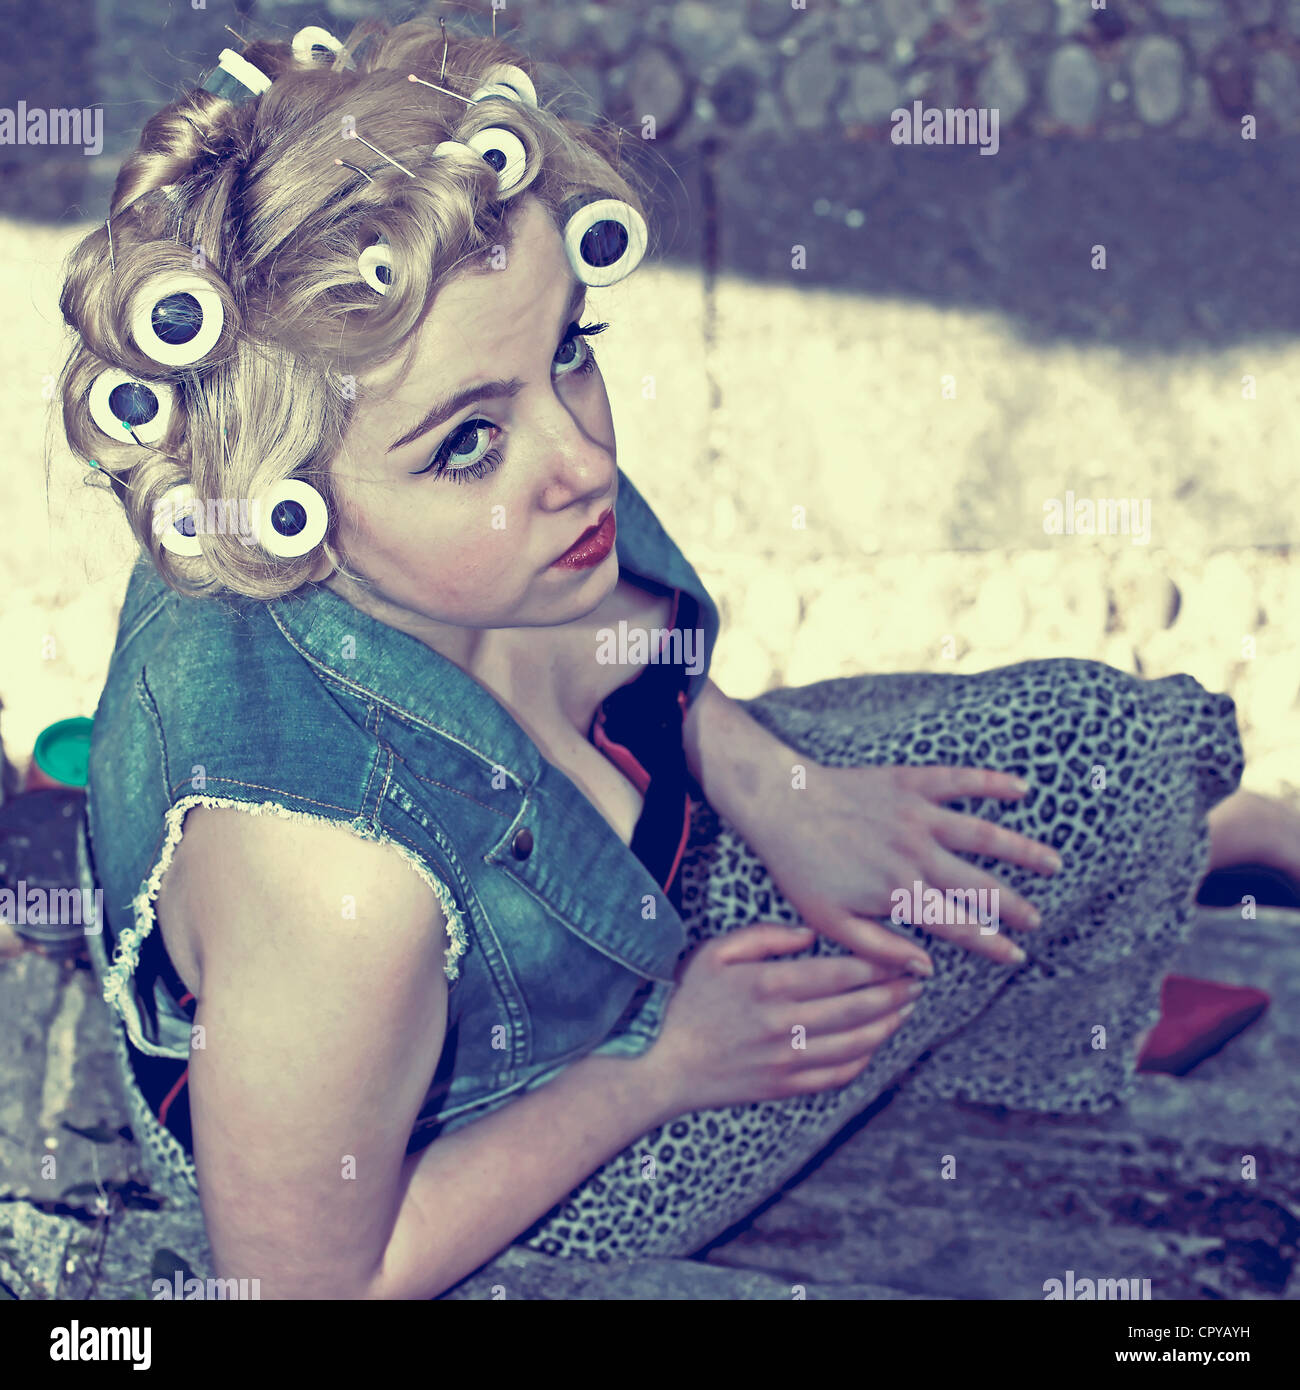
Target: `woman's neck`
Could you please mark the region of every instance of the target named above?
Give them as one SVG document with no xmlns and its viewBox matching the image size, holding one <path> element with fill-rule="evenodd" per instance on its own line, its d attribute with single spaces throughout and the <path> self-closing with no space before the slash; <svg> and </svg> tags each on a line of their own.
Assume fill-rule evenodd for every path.
<svg viewBox="0 0 1300 1390">
<path fill-rule="evenodd" d="M 439 622 L 394 604 L 336 573 L 324 585 L 372 618 L 409 635 L 446 658 L 492 693 L 536 740 L 539 732 L 588 727 L 599 699 L 591 700 L 592 674 L 577 657 L 586 629 L 614 598 L 614 592 L 591 613 L 569 623 L 544 627 L 474 628 Z"/>
</svg>

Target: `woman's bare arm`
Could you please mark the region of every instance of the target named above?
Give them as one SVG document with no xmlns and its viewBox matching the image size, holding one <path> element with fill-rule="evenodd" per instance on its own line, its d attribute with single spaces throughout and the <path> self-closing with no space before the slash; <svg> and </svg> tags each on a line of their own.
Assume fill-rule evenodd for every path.
<svg viewBox="0 0 1300 1390">
<path fill-rule="evenodd" d="M 263 1298 L 428 1298 L 440 1294 L 501 1250 L 601 1163 L 668 1116 L 658 1078 L 638 1059 L 586 1057 L 543 1086 L 407 1158 L 405 1144 L 438 1062 L 446 1031 L 445 920 L 428 886 L 389 848 L 330 825 L 198 808 L 187 817 L 185 879 L 167 899 L 184 918 L 202 982 L 196 1021 L 205 1033 L 191 1052 L 190 1083 L 196 1165 L 217 1276 L 260 1278 Z M 343 916 L 345 895 L 355 901 L 355 919 Z"/>
<path fill-rule="evenodd" d="M 590 1056 L 571 1065 L 545 1084 L 517 1098 L 485 1118 L 440 1139 L 407 1161 L 408 1183 L 393 1238 L 371 1297 L 403 1299 L 434 1298 L 497 1254 L 605 1162 L 650 1129 L 675 1114 L 645 1058 Z"/>
</svg>

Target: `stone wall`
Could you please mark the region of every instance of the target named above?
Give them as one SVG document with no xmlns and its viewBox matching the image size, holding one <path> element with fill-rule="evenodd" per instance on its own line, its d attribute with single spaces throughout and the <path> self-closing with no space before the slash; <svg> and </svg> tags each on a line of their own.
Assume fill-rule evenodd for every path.
<svg viewBox="0 0 1300 1390">
<path fill-rule="evenodd" d="M 1291 548 L 1300 529 L 1292 434 L 1300 363 L 1300 245 L 1291 233 L 1300 201 L 1297 81 L 1300 0 L 1011 0 L 788 4 L 783 0 L 645 6 L 518 0 L 496 18 L 540 64 L 540 87 L 577 118 L 604 111 L 634 135 L 624 148 L 653 187 L 657 260 L 591 303 L 614 326 L 599 345 L 618 424 L 619 455 L 725 608 L 715 675 L 733 695 L 864 670 L 980 668 L 1049 654 L 1092 657 L 1150 676 L 1182 669 L 1237 698 L 1248 754 L 1247 782 L 1266 790 L 1300 786 L 1300 606 Z M 0 224 L 0 290 L 15 325 L 0 345 L 15 466 L 0 474 L 0 506 L 11 522 L 0 626 L 5 735 L 17 761 L 49 718 L 94 711 L 129 550 L 114 511 L 55 447 L 48 512 L 42 468 L 49 378 L 62 360 L 55 303 L 61 254 L 98 219 L 120 155 L 169 90 L 209 68 L 233 27 L 252 35 L 323 21 L 338 31 L 384 5 L 262 3 L 244 20 L 225 8 L 99 0 L 93 10 L 41 6 L 22 68 L 5 85 L 31 102 L 103 101 L 104 154 L 0 147 L 11 219 Z M 912 101 L 997 105 L 999 151 L 892 144 L 890 111 Z M 1150 504 L 1150 538 L 1046 534 L 1043 508 L 1068 496 Z M 488 7 L 455 23 L 488 30 Z"/>
</svg>

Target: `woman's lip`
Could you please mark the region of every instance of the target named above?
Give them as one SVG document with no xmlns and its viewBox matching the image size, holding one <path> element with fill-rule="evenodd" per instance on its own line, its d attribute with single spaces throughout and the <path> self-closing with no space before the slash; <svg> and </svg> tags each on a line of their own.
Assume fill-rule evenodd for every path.
<svg viewBox="0 0 1300 1390">
<path fill-rule="evenodd" d="M 592 547 L 592 542 L 608 528 L 612 529 L 614 507 L 611 505 L 596 524 L 580 535 L 571 547 L 555 560 L 552 564 L 571 564 L 585 560 L 581 552 Z M 608 546 L 598 546 L 597 551 L 608 553 Z"/>
</svg>

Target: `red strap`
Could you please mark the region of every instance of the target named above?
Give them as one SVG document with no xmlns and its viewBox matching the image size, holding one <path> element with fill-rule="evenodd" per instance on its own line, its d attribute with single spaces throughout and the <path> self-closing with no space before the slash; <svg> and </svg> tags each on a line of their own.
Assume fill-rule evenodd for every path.
<svg viewBox="0 0 1300 1390">
<path fill-rule="evenodd" d="M 188 1069 L 188 1064 L 185 1070 L 175 1083 L 162 1102 L 159 1108 L 158 1118 L 160 1123 L 165 1125 L 168 1111 L 173 1101 L 187 1083 Z"/>
</svg>

